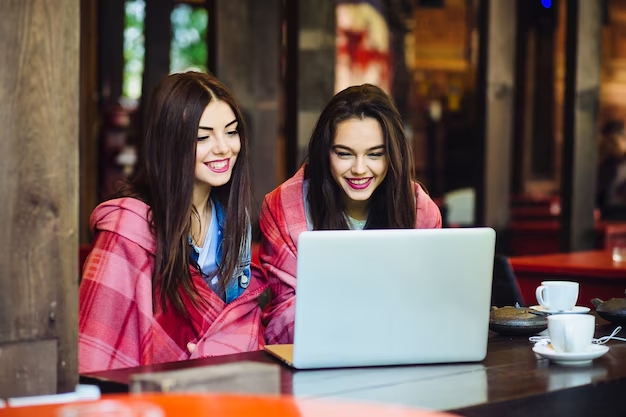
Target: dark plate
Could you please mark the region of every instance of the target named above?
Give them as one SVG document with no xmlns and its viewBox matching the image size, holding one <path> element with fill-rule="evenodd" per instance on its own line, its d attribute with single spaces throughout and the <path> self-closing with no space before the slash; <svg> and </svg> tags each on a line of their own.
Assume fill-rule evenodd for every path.
<svg viewBox="0 0 626 417">
<path fill-rule="evenodd" d="M 514 307 L 506 306 L 508 307 L 497 308 L 493 307 L 490 316 L 489 329 L 500 334 L 510 336 L 514 336 L 531 335 L 539 333 L 547 328 L 547 316 L 535 314 L 526 308 Z"/>
<path fill-rule="evenodd" d="M 524 326 L 506 325 L 489 323 L 489 329 L 499 334 L 507 336 L 527 336 L 534 335 L 541 332 L 547 328 L 547 324 L 539 326 Z"/>
</svg>

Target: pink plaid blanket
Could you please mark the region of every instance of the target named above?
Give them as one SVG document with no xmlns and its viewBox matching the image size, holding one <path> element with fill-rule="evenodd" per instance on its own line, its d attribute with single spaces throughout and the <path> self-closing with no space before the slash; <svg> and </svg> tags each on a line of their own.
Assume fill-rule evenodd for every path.
<svg viewBox="0 0 626 417">
<path fill-rule="evenodd" d="M 267 325 L 265 333 L 265 338 L 268 344 L 285 343 L 293 343 L 293 331 L 295 312 L 295 299 L 297 252 L 296 244 L 299 234 L 307 229 L 306 215 L 304 211 L 303 188 L 304 168 L 301 168 L 294 176 L 266 196 L 262 206 L 260 218 L 260 225 L 263 235 L 263 240 L 260 252 L 260 260 L 267 273 L 273 298 L 264 313 L 264 321 Z M 417 197 L 417 215 L 416 228 L 440 228 L 442 223 L 441 215 L 438 207 L 419 185 L 415 182 L 415 193 Z"/>
<path fill-rule="evenodd" d="M 157 303 L 154 313 L 151 281 L 156 243 L 149 227 L 147 205 L 137 199 L 123 198 L 102 203 L 93 211 L 90 221 L 95 237 L 93 248 L 85 263 L 79 291 L 79 373 L 89 372 L 257 350 L 263 346 L 263 331 L 257 298 L 268 286 L 263 269 L 253 265 L 251 283 L 242 295 L 228 305 L 209 288 L 198 272 L 191 268 L 192 277 L 201 297 L 209 302 L 194 308 L 190 300 L 181 292 L 191 317 L 185 318 L 168 308 L 164 314 Z"/>
</svg>

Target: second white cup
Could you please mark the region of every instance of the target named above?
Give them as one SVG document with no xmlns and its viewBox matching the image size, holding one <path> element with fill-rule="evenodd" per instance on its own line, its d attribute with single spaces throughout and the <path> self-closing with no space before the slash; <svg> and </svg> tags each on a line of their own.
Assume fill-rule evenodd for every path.
<svg viewBox="0 0 626 417">
<path fill-rule="evenodd" d="M 550 315 L 548 318 L 548 331 L 551 345 L 556 352 L 563 353 L 577 353 L 586 351 L 591 346 L 593 337 L 595 330 L 595 316 L 586 314 L 561 314 L 557 315 Z"/>
</svg>

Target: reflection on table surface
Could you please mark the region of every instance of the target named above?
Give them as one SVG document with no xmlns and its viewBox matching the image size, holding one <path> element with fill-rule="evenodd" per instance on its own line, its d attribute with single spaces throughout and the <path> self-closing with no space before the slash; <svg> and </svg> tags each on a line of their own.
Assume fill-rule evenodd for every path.
<svg viewBox="0 0 626 417">
<path fill-rule="evenodd" d="M 349 370 L 297 371 L 292 376 L 292 394 L 299 398 L 337 398 L 355 401 L 363 401 L 405 405 L 435 410 L 455 409 L 483 403 L 487 400 L 487 380 L 484 366 L 480 364 L 456 364 L 454 365 L 436 365 L 360 369 Z"/>
</svg>

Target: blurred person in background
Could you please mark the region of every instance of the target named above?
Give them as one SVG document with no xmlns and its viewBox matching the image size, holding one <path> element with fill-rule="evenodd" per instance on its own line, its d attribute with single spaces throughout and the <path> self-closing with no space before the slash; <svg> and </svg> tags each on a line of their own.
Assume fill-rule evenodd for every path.
<svg viewBox="0 0 626 417">
<path fill-rule="evenodd" d="M 601 138 L 599 146 L 599 165 L 598 169 L 596 203 L 601 213 L 602 219 L 626 218 L 626 133 L 624 129 L 624 122 L 620 120 L 611 120 L 605 123 L 601 131 Z"/>
</svg>

